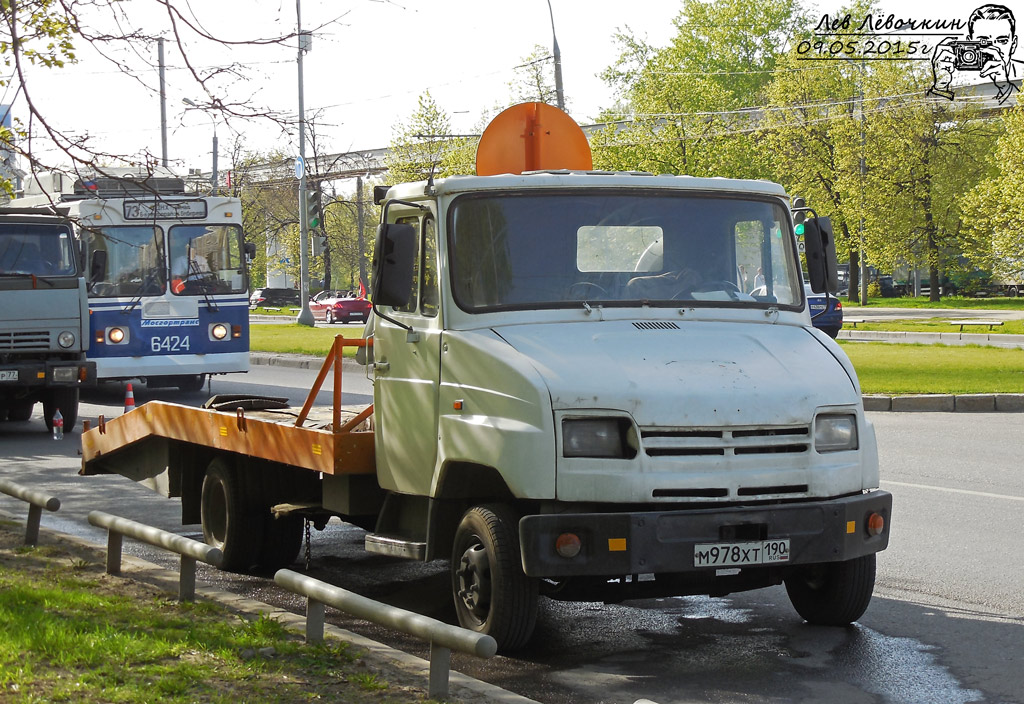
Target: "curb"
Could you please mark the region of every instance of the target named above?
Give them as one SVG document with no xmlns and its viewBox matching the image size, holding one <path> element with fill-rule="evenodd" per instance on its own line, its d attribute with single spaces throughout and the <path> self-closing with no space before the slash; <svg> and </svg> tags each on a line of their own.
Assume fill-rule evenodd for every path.
<svg viewBox="0 0 1024 704">
<path fill-rule="evenodd" d="M 919 412 L 1024 412 L 1024 394 L 907 395 L 903 396 L 871 395 L 862 396 L 865 411 L 889 412 L 894 411 Z M 263 365 L 310 369 L 317 369 L 323 364 L 323 358 L 311 355 L 293 355 L 262 353 L 250 353 L 250 363 L 254 365 Z M 343 368 L 357 370 L 361 370 L 365 368 L 350 357 L 343 360 Z"/>
<path fill-rule="evenodd" d="M 324 637 L 332 637 L 349 643 L 365 652 L 363 658 L 382 668 L 400 669 L 406 674 L 423 678 L 423 692 L 427 689 L 430 667 L 430 662 L 355 633 L 329 624 L 324 624 Z M 305 635 L 305 616 L 220 589 L 196 584 L 196 596 L 216 602 L 235 612 L 266 616 L 280 622 L 288 631 Z M 536 701 L 451 669 L 449 678 L 450 696 L 456 700 L 505 704 L 541 704 Z M 178 573 L 132 555 L 123 554 L 121 577 L 146 582 L 172 593 L 177 593 L 179 581 Z M 104 545 L 92 543 L 80 537 L 41 527 L 40 533 L 103 553 Z M 25 522 L 18 516 L 0 509 L 1 516 L 23 526 Z"/>
</svg>

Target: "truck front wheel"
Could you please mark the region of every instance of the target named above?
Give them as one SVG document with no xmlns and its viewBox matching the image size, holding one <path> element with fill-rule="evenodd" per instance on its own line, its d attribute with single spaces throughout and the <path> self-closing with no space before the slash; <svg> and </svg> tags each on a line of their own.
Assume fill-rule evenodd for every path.
<svg viewBox="0 0 1024 704">
<path fill-rule="evenodd" d="M 257 562 L 257 554 L 262 542 L 262 533 L 264 518 L 249 499 L 238 471 L 223 458 L 215 458 L 208 466 L 203 482 L 201 493 L 201 519 L 204 537 L 207 544 L 221 549 L 223 554 L 221 568 L 229 571 L 244 572 Z"/>
<path fill-rule="evenodd" d="M 800 569 L 785 579 L 786 589 L 794 608 L 809 624 L 830 626 L 845 626 L 859 619 L 865 611 L 872 597 L 876 572 L 876 558 L 875 553 L 846 561 L 811 565 Z"/>
<path fill-rule="evenodd" d="M 465 628 L 490 635 L 497 641 L 499 651 L 509 651 L 524 647 L 532 634 L 536 620 L 538 593 L 538 582 L 522 572 L 518 531 L 518 516 L 506 506 L 485 505 L 471 508 L 464 514 L 455 534 L 451 570 L 454 599 L 460 624 Z"/>
<path fill-rule="evenodd" d="M 77 422 L 79 403 L 79 388 L 67 388 L 65 389 L 55 389 L 44 399 L 43 406 L 44 419 L 48 432 L 52 432 L 53 426 L 53 419 L 59 407 L 63 421 L 63 428 L 65 433 L 72 432 Z"/>
</svg>

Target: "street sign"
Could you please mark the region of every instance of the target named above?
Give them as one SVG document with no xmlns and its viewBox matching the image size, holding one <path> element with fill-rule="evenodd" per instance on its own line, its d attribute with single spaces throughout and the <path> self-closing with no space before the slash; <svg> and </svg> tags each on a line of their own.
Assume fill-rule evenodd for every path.
<svg viewBox="0 0 1024 704">
<path fill-rule="evenodd" d="M 303 158 L 299 155 L 295 160 L 294 169 L 296 178 L 300 180 L 303 176 L 305 171 L 305 164 Z"/>
</svg>

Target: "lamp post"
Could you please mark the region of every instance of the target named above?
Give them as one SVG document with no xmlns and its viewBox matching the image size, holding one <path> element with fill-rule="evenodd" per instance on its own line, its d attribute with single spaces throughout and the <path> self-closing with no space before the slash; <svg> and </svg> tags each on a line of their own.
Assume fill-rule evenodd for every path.
<svg viewBox="0 0 1024 704">
<path fill-rule="evenodd" d="M 555 26 L 553 16 L 553 10 L 551 4 L 551 0 L 547 0 L 549 8 L 549 13 L 551 20 L 553 43 L 553 55 L 556 89 L 557 107 L 562 110 L 565 108 L 561 68 L 560 52 L 555 31 Z"/>
<path fill-rule="evenodd" d="M 215 194 L 219 185 L 218 168 L 218 141 L 216 129 L 216 119 L 214 115 L 210 114 L 213 128 L 212 149 L 212 171 L 211 180 L 213 191 Z M 206 112 L 207 111 L 188 98 L 184 98 L 182 101 L 186 106 Z"/>
<path fill-rule="evenodd" d="M 299 175 L 300 248 L 300 310 L 296 318 L 297 324 L 314 327 L 314 317 L 309 307 L 309 256 L 308 252 L 309 234 L 308 215 L 306 209 L 307 196 L 306 198 L 307 186 L 305 160 L 305 125 L 303 71 L 303 56 L 311 47 L 311 34 L 302 32 L 301 17 L 301 0 L 296 0 L 298 50 L 297 55 L 298 81 L 298 119 L 299 161 L 302 165 Z"/>
</svg>

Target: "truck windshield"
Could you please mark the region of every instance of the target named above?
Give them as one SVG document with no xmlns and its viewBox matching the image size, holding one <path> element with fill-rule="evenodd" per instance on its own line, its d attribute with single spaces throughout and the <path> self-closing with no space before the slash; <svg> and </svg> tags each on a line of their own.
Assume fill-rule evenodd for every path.
<svg viewBox="0 0 1024 704">
<path fill-rule="evenodd" d="M 454 299 L 463 310 L 480 312 L 499 309 L 576 307 L 585 303 L 613 306 L 678 306 L 682 300 L 689 306 L 802 306 L 801 274 L 787 212 L 779 200 L 649 190 L 642 193 L 594 189 L 586 192 L 570 191 L 471 194 L 457 198 L 450 212 L 449 233 Z"/>
<path fill-rule="evenodd" d="M 0 275 L 66 276 L 77 276 L 77 270 L 69 228 L 60 226 L 11 223 L 0 225 Z"/>
<path fill-rule="evenodd" d="M 87 230 L 84 234 L 87 246 L 90 277 L 94 277 L 89 283 L 90 298 L 162 295 L 165 285 L 162 229 L 154 226 L 141 225 Z M 102 267 L 93 266 L 98 251 L 106 252 L 105 259 L 101 259 Z"/>
</svg>

